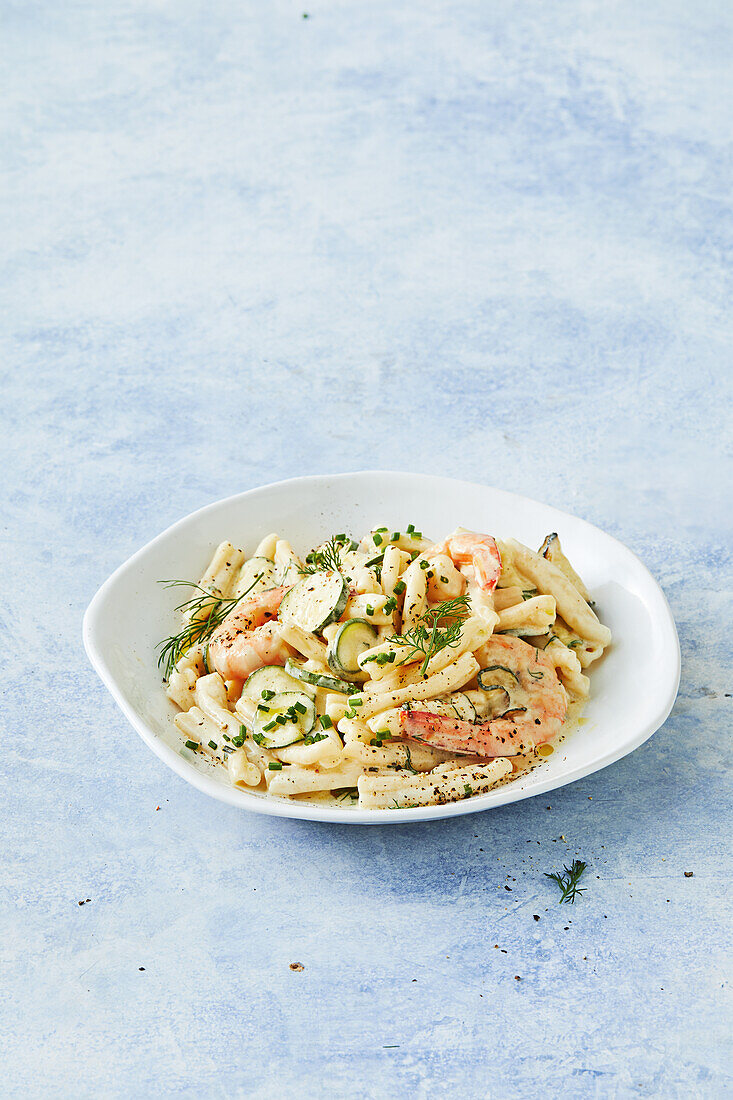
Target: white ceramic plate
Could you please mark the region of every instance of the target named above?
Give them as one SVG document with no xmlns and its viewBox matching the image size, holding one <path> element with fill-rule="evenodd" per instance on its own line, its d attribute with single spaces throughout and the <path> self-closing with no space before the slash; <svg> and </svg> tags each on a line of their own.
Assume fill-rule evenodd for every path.
<svg viewBox="0 0 733 1100">
<path fill-rule="evenodd" d="M 658 729 L 671 710 L 679 684 L 680 650 L 673 618 L 662 590 L 638 558 L 616 540 L 585 521 L 521 496 L 481 485 L 430 476 L 382 471 L 292 479 L 249 491 L 202 508 L 170 527 L 118 568 L 95 595 L 84 617 L 84 642 L 90 660 L 122 710 L 144 741 L 173 771 L 206 794 L 251 811 L 293 818 L 361 824 L 395 823 L 442 818 L 487 809 L 545 792 L 591 774 L 632 752 Z M 250 554 L 262 535 L 276 529 L 303 553 L 338 530 L 360 536 L 376 524 L 399 530 L 410 522 L 436 540 L 459 525 L 501 537 L 514 537 L 536 549 L 548 532 L 558 531 L 565 552 L 592 592 L 600 619 L 611 628 L 614 644 L 591 671 L 591 696 L 582 725 L 559 744 L 557 751 L 524 776 L 485 795 L 450 804 L 397 810 L 374 810 L 293 802 L 233 788 L 223 769 L 214 768 L 185 749 L 173 719 L 177 709 L 165 696 L 156 664 L 156 643 L 177 628 L 172 606 L 181 599 L 158 583 L 162 578 L 198 579 L 217 544 L 227 538 Z"/>
</svg>

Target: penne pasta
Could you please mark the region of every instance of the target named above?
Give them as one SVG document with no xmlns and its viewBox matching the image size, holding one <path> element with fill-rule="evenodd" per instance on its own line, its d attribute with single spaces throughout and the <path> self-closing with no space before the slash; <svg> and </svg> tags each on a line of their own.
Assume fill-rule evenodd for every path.
<svg viewBox="0 0 733 1100">
<path fill-rule="evenodd" d="M 293 623 L 280 623 L 280 637 L 302 655 L 310 659 L 325 663 L 327 655 L 327 646 L 310 633 Z"/>
<path fill-rule="evenodd" d="M 364 619 L 375 626 L 392 625 L 392 614 L 384 612 L 388 597 L 382 594 L 368 594 L 358 594 L 351 597 L 348 601 L 346 607 L 346 617 Z"/>
<path fill-rule="evenodd" d="M 498 631 L 516 630 L 523 628 L 528 634 L 539 635 L 545 633 L 554 623 L 556 616 L 556 605 L 554 597 L 549 595 L 544 595 L 531 598 L 500 612 L 497 627 Z"/>
<path fill-rule="evenodd" d="M 557 609 L 567 624 L 581 636 L 591 642 L 605 646 L 609 645 L 611 634 L 607 627 L 600 623 L 595 614 L 571 582 L 558 566 L 535 553 L 515 540 L 509 540 L 508 544 L 516 567 L 533 582 L 541 592 L 551 595 L 555 598 Z"/>
<path fill-rule="evenodd" d="M 475 764 L 438 773 L 432 772 L 424 776 L 408 777 L 400 774 L 375 776 L 363 775 L 358 779 L 359 803 L 369 808 L 404 808 L 455 801 L 471 796 L 486 793 L 499 780 L 512 772 L 512 765 L 507 759 L 499 758 L 487 764 Z"/>
<path fill-rule="evenodd" d="M 244 552 L 226 540 L 218 546 L 207 568 L 198 583 L 200 588 L 217 593 L 222 596 L 227 596 L 231 591 L 237 573 L 244 560 Z"/>
<path fill-rule="evenodd" d="M 563 552 L 558 535 L 554 533 L 547 536 L 540 550 L 539 554 L 559 568 L 586 602 L 590 603 L 590 595 L 584 583 Z"/>
<path fill-rule="evenodd" d="M 271 533 L 263 538 L 258 544 L 252 556 L 258 558 L 264 558 L 274 560 L 275 550 L 279 537 L 276 533 Z"/>
<path fill-rule="evenodd" d="M 427 575 L 428 559 L 420 556 L 405 572 L 403 576 L 406 587 L 401 615 L 402 619 L 402 634 L 406 633 L 415 627 L 427 609 Z"/>
<path fill-rule="evenodd" d="M 317 767 L 300 767 L 296 765 L 284 766 L 281 771 L 266 771 L 265 776 L 269 793 L 273 795 L 293 797 L 302 794 L 339 789 L 355 786 L 363 771 L 363 766 L 356 762 L 350 762 L 337 769 L 324 769 Z"/>
<path fill-rule="evenodd" d="M 351 697 L 350 704 L 353 708 L 360 698 L 361 704 L 358 708 L 360 719 L 365 720 L 381 711 L 400 706 L 407 702 L 431 699 L 461 687 L 474 677 L 479 670 L 479 664 L 471 654 L 464 654 L 446 667 L 416 684 L 403 688 L 377 695 L 364 695 Z"/>
<path fill-rule="evenodd" d="M 580 663 L 575 653 L 556 638 L 552 638 L 543 651 L 548 655 L 559 675 L 561 681 L 570 694 L 577 699 L 585 699 L 589 696 L 590 680 L 582 673 Z"/>
<path fill-rule="evenodd" d="M 391 768 L 396 766 L 402 768 L 411 767 L 420 772 L 426 772 L 449 759 L 456 759 L 448 753 L 416 744 L 408 745 L 404 743 L 385 744 L 379 748 L 355 739 L 344 746 L 344 755 L 361 763 L 366 767 Z"/>
<path fill-rule="evenodd" d="M 240 748 L 227 756 L 227 769 L 231 780 L 234 785 L 252 788 L 258 786 L 262 780 L 263 773 L 259 766 L 249 760 L 244 749 Z"/>
</svg>

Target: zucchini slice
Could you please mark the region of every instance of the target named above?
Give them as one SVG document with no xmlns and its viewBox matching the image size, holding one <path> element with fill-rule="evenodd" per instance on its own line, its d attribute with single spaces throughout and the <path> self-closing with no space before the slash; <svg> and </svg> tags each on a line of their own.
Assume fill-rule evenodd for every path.
<svg viewBox="0 0 733 1100">
<path fill-rule="evenodd" d="M 257 744 L 266 749 L 279 749 L 298 743 L 314 728 L 316 720 L 315 706 L 311 697 L 301 691 L 283 691 L 266 700 L 261 700 L 257 706 L 253 722 L 253 738 Z"/>
<path fill-rule="evenodd" d="M 318 687 L 328 691 L 348 694 L 352 689 L 352 685 L 341 679 L 307 670 L 301 665 L 288 658 L 285 665 L 285 669 L 288 674 L 296 679 L 314 687 Z"/>
<path fill-rule="evenodd" d="M 251 673 L 245 682 L 242 691 L 242 697 L 249 699 L 257 705 L 263 700 L 263 692 L 275 694 L 287 692 L 300 692 L 304 690 L 302 683 L 288 674 L 282 666 L 276 665 L 266 665 Z M 313 694 L 309 689 L 308 694 Z"/>
<path fill-rule="evenodd" d="M 345 609 L 348 598 L 348 587 L 342 575 L 335 571 L 323 571 L 311 574 L 301 579 L 283 596 L 278 615 L 279 621 L 292 623 L 311 633 L 317 633 L 330 624 L 339 620 Z"/>
<path fill-rule="evenodd" d="M 352 682 L 362 675 L 362 671 L 358 663 L 358 657 L 377 643 L 378 633 L 374 626 L 363 619 L 356 618 L 346 621 L 338 630 L 327 650 L 327 662 L 336 675 Z"/>
</svg>

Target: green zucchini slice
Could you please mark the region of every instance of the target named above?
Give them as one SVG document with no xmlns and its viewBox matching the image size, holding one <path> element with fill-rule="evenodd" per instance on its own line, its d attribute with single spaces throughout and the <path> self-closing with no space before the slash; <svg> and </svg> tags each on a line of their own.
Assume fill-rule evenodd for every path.
<svg viewBox="0 0 733 1100">
<path fill-rule="evenodd" d="M 314 573 L 302 578 L 285 595 L 280 605 L 278 616 L 280 621 L 294 624 L 305 630 L 315 634 L 339 619 L 345 610 L 349 592 L 347 584 L 341 574 L 335 571 L 324 571 Z"/>
<path fill-rule="evenodd" d="M 341 679 L 323 674 L 310 671 L 289 658 L 286 662 L 285 667 L 286 672 L 296 679 L 311 686 L 321 688 L 328 691 L 349 694 L 352 690 L 352 685 Z"/>
<path fill-rule="evenodd" d="M 365 620 L 356 618 L 346 621 L 339 629 L 328 648 L 327 659 L 329 666 L 336 675 L 352 682 L 362 674 L 357 658 L 377 643 L 378 633 L 374 626 Z"/>
<path fill-rule="evenodd" d="M 266 665 L 252 673 L 245 682 L 242 691 L 242 695 L 258 705 L 263 699 L 263 693 L 270 696 L 285 692 L 300 692 L 304 690 L 303 684 L 289 674 L 281 665 Z M 308 695 L 313 694 L 312 690 L 308 688 Z"/>
<path fill-rule="evenodd" d="M 276 694 L 271 698 L 261 701 L 256 708 L 253 724 L 253 738 L 257 744 L 266 749 L 279 749 L 298 743 L 314 728 L 316 720 L 315 708 L 312 698 L 302 691 L 285 691 Z"/>
</svg>

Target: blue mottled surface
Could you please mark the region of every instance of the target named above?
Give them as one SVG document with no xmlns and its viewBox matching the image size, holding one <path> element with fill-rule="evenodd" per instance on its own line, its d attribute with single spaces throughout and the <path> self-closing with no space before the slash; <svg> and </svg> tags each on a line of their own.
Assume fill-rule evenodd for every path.
<svg viewBox="0 0 733 1100">
<path fill-rule="evenodd" d="M 2 537 L 3 708 L 1 1089 L 9 1096 L 418 1097 L 725 1097 L 731 1090 L 727 899 L 731 802 L 723 774 L 730 756 L 731 422 L 731 6 L 714 0 L 555 4 L 278 2 L 8 2 L 4 5 Z M 634 756 L 552 796 L 430 826 L 358 830 L 259 818 L 207 800 L 163 768 L 125 722 L 85 661 L 80 616 L 99 583 L 131 552 L 172 521 L 206 502 L 286 475 L 374 467 L 445 472 L 514 489 L 583 515 L 637 550 L 663 584 L 678 622 L 684 659 L 680 697 L 666 726 Z M 591 863 L 585 899 L 562 909 L 544 873 L 576 853 Z"/>
</svg>

